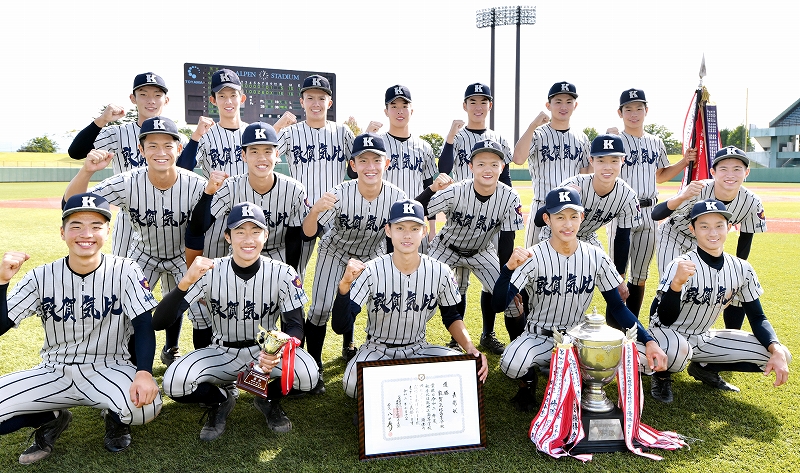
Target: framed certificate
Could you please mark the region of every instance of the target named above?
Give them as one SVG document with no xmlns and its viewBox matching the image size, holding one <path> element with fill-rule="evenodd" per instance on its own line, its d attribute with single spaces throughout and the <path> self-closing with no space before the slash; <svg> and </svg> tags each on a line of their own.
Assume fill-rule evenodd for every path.
<svg viewBox="0 0 800 473">
<path fill-rule="evenodd" d="M 481 360 L 471 355 L 357 362 L 357 392 L 359 419 L 359 458 L 363 460 L 401 456 L 485 449 L 486 441 L 482 388 L 477 375 Z"/>
</svg>

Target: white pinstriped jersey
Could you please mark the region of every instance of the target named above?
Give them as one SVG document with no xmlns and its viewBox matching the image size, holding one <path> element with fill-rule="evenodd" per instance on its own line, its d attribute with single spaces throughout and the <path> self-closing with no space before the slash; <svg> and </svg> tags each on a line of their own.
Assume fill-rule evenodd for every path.
<svg viewBox="0 0 800 473">
<path fill-rule="evenodd" d="M 454 164 L 451 176 L 455 181 L 459 181 L 473 178 L 472 171 L 469 169 L 470 157 L 472 149 L 477 142 L 491 140 L 500 144 L 503 150 L 504 156 L 504 162 L 507 166 L 513 159 L 513 153 L 507 141 L 497 132 L 488 128 L 481 134 L 463 128 L 454 136 L 453 148 Z"/>
<path fill-rule="evenodd" d="M 348 127 L 328 120 L 324 127 L 319 129 L 312 128 L 304 121 L 282 129 L 278 141 L 278 153 L 286 156 L 291 176 L 299 181 L 305 186 L 309 199 L 309 204 L 313 205 L 322 195 L 345 180 L 347 166 L 355 137 Z"/>
<path fill-rule="evenodd" d="M 300 227 L 309 209 L 307 205 L 305 189 L 301 183 L 290 177 L 274 172 L 275 180 L 273 187 L 265 194 L 258 193 L 251 186 L 248 174 L 229 177 L 215 194 L 211 206 L 211 214 L 218 220 L 225 220 L 234 205 L 244 202 L 251 202 L 261 207 L 264 212 L 268 229 L 267 238 L 264 249 L 268 250 L 285 247 L 285 236 L 287 227 Z"/>
<path fill-rule="evenodd" d="M 93 147 L 98 150 L 111 151 L 114 155 L 112 162 L 113 173 L 115 174 L 146 166 L 146 162 L 145 157 L 138 151 L 140 127 L 137 122 L 130 122 L 119 125 L 115 125 L 104 127 L 100 132 L 94 142 Z M 188 140 L 185 136 L 181 134 L 180 143 L 185 146 Z"/>
<path fill-rule="evenodd" d="M 159 190 L 149 181 L 147 168 L 141 168 L 111 176 L 87 191 L 104 197 L 110 204 L 115 205 L 128 212 L 134 229 L 142 236 L 141 240 L 135 241 L 134 245 L 140 245 L 143 252 L 148 255 L 164 259 L 171 259 L 184 254 L 184 233 L 191 213 L 204 191 L 206 180 L 193 172 L 179 168 L 176 182 L 167 190 Z"/>
<path fill-rule="evenodd" d="M 736 197 L 729 203 L 725 203 L 727 210 L 731 215 L 730 224 L 740 224 L 740 232 L 757 233 L 766 232 L 766 220 L 762 203 L 759 197 L 751 191 L 741 186 Z M 669 233 L 679 233 L 693 241 L 696 239 L 689 229 L 691 209 L 696 202 L 709 199 L 716 199 L 714 192 L 715 183 L 713 179 L 704 180 L 705 185 L 698 196 L 689 199 L 681 204 L 670 216 L 664 224 L 664 230 Z"/>
<path fill-rule="evenodd" d="M 670 166 L 664 143 L 661 139 L 645 132 L 641 138 L 623 132 L 619 134 L 623 142 L 626 155 L 624 158 L 620 176 L 636 192 L 639 199 L 655 199 L 658 195 L 655 176 L 656 170 Z"/>
<path fill-rule="evenodd" d="M 535 200 L 543 202 L 547 193 L 569 177 L 579 174 L 581 168 L 589 167 L 590 145 L 589 140 L 583 132 L 570 130 L 560 131 L 553 129 L 549 123 L 535 129 L 531 142 L 531 147 L 529 151 L 528 164 L 532 182 Z"/>
<path fill-rule="evenodd" d="M 197 161 L 203 172 L 203 176 L 207 179 L 212 171 L 219 170 L 226 172 L 230 176 L 240 175 L 247 172 L 247 167 L 243 157 L 241 142 L 242 133 L 248 124 L 242 123 L 239 129 L 232 131 L 222 127 L 217 122 L 203 135 L 198 143 Z"/>
<path fill-rule="evenodd" d="M 358 180 L 351 180 L 338 185 L 330 191 L 336 196 L 337 200 L 333 208 L 320 214 L 318 223 L 324 227 L 332 225 L 322 238 L 319 245 L 320 249 L 325 248 L 332 248 L 342 254 L 350 254 L 354 256 L 367 257 L 374 254 L 383 246 L 386 236 L 384 228 L 388 221 L 390 206 L 396 202 L 407 198 L 406 194 L 399 188 L 392 184 L 384 181 L 379 195 L 373 201 L 366 201 L 358 190 Z"/>
<path fill-rule="evenodd" d="M 498 182 L 496 191 L 485 203 L 477 199 L 472 178 L 454 183 L 445 189 L 434 194 L 427 207 L 428 215 L 435 215 L 441 212 L 445 214 L 447 221 L 437 237 L 447 245 L 452 245 L 463 250 L 482 250 L 487 248 L 496 234 L 501 231 L 515 231 L 524 228 L 519 194 L 512 188 Z"/>
<path fill-rule="evenodd" d="M 601 248 L 579 241 L 575 253 L 567 257 L 557 252 L 548 239 L 528 249 L 534 254 L 515 270 L 511 278 L 511 283 L 521 291 L 526 289 L 530 297 L 528 323 L 545 329 L 562 331 L 571 328 L 580 323 L 591 301 L 595 285 L 602 292 L 617 288 L 622 281 L 613 262 Z"/>
<path fill-rule="evenodd" d="M 393 263 L 391 253 L 374 259 L 366 263 L 366 268 L 351 285 L 350 300 L 360 306 L 367 305 L 368 318 L 365 331 L 374 342 L 387 344 L 410 344 L 425 341 L 426 323 L 435 314 L 437 305 L 453 306 L 459 303 L 461 297 L 451 271 L 447 265 L 425 255 L 421 255 L 420 265 L 412 274 L 406 275 L 400 272 Z"/>
<path fill-rule="evenodd" d="M 385 143 L 387 155 L 390 159 L 390 165 L 384 172 L 383 179 L 395 185 L 404 191 L 411 198 L 418 196 L 424 189 L 423 180 L 435 177 L 439 173 L 430 144 L 420 138 L 412 136 L 409 139 L 402 141 L 387 133 L 380 135 Z"/>
<path fill-rule="evenodd" d="M 17 326 L 25 317 L 36 316 L 41 318 L 45 334 L 41 355 L 44 363 L 93 363 L 115 360 L 119 361 L 130 359 L 127 344 L 130 333 L 128 320 L 154 308 L 157 303 L 150 291 L 148 282 L 138 265 L 130 259 L 104 254 L 99 267 L 83 277 L 71 271 L 65 258 L 35 268 L 26 274 L 8 296 L 8 316 Z"/>
<path fill-rule="evenodd" d="M 261 267 L 252 278 L 245 281 L 234 273 L 232 265 L 232 257 L 215 258 L 212 270 L 206 273 L 190 288 L 185 296 L 185 300 L 191 304 L 203 298 L 210 312 L 213 332 L 213 340 L 217 341 L 230 342 L 255 339 L 260 325 L 267 330 L 277 330 L 277 322 L 281 314 L 302 307 L 308 300 L 299 277 L 293 268 L 281 262 L 261 256 Z"/>
<path fill-rule="evenodd" d="M 741 302 L 749 302 L 759 298 L 763 290 L 750 263 L 723 252 L 724 261 L 723 266 L 719 271 L 707 265 L 700 257 L 697 250 L 692 250 L 669 263 L 659 284 L 658 291 L 659 295 L 667 292 L 676 272 L 679 261 L 690 261 L 695 264 L 696 272 L 691 276 L 681 290 L 681 299 L 680 312 L 676 321 L 668 327 L 686 335 L 693 335 L 705 332 L 712 327 L 722 310 L 734 300 Z M 658 322 L 658 317 L 656 313 L 651 322 Z"/>
<path fill-rule="evenodd" d="M 580 188 L 579 193 L 583 205 L 585 209 L 585 217 L 578 230 L 577 237 L 584 241 L 597 240 L 596 230 L 615 219 L 619 228 L 635 228 L 641 223 L 641 217 L 638 198 L 634 190 L 618 177 L 613 190 L 604 196 L 598 195 L 593 187 L 594 174 L 580 174 L 567 179 L 559 185 L 566 186 L 576 185 Z M 549 226 L 543 228 L 540 236 L 541 240 L 548 239 L 551 234 Z"/>
</svg>

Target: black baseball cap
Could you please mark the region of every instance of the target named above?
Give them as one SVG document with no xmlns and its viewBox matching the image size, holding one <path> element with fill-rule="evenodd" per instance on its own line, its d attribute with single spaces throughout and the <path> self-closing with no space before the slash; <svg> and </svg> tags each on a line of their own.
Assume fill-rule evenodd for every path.
<svg viewBox="0 0 800 473">
<path fill-rule="evenodd" d="M 350 159 L 354 159 L 361 154 L 368 152 L 372 152 L 382 156 L 386 156 L 386 151 L 384 142 L 381 136 L 373 133 L 365 133 L 356 137 L 354 141 Z"/>
<path fill-rule="evenodd" d="M 632 88 L 622 92 L 620 96 L 620 108 L 629 103 L 636 102 L 641 102 L 647 104 L 646 96 L 643 90 Z"/>
<path fill-rule="evenodd" d="M 466 89 L 464 96 L 465 101 L 469 98 L 473 96 L 485 96 L 492 102 L 493 98 L 490 87 L 488 85 L 481 83 L 475 83 L 469 85 Z"/>
<path fill-rule="evenodd" d="M 277 145 L 278 137 L 276 132 L 272 125 L 262 122 L 254 122 L 246 127 L 242 134 L 241 142 L 241 146 L 244 147 L 252 145 Z"/>
<path fill-rule="evenodd" d="M 404 86 L 400 85 L 395 85 L 388 88 L 385 93 L 385 104 L 387 105 L 399 98 L 403 99 L 409 103 L 412 101 L 410 92 L 408 88 Z"/>
<path fill-rule="evenodd" d="M 133 91 L 145 86 L 155 86 L 161 88 L 166 94 L 168 91 L 164 79 L 160 76 L 152 72 L 144 72 L 146 73 L 139 74 L 135 76 L 133 84 Z"/>
<path fill-rule="evenodd" d="M 732 215 L 727 209 L 724 203 L 715 199 L 706 199 L 693 204 L 690 215 L 690 219 L 692 223 L 700 216 L 711 213 L 719 213 L 729 221 L 732 217 Z"/>
<path fill-rule="evenodd" d="M 745 152 L 738 148 L 734 146 L 729 146 L 719 150 L 716 154 L 712 164 L 712 168 L 716 166 L 718 162 L 727 159 L 732 158 L 737 159 L 743 162 L 745 166 L 749 167 L 750 161 Z"/>
<path fill-rule="evenodd" d="M 157 116 L 145 120 L 140 127 L 139 140 L 143 137 L 150 134 L 169 134 L 177 140 L 181 140 L 181 136 L 175 123 L 167 117 Z"/>
<path fill-rule="evenodd" d="M 310 89 L 318 89 L 323 91 L 327 93 L 327 95 L 332 96 L 332 91 L 329 80 L 324 77 L 320 75 L 312 75 L 304 79 L 302 87 L 300 90 L 300 94 Z"/>
<path fill-rule="evenodd" d="M 545 199 L 545 211 L 549 214 L 556 214 L 565 209 L 570 208 L 582 213 L 585 210 L 582 204 L 580 196 L 577 190 L 571 187 L 557 187 L 548 192 Z"/>
<path fill-rule="evenodd" d="M 591 145 L 590 156 L 594 157 L 609 156 L 626 156 L 622 139 L 618 135 L 608 134 L 602 134 L 604 135 L 599 135 L 593 140 Z"/>
<path fill-rule="evenodd" d="M 233 206 L 227 218 L 227 228 L 230 230 L 237 228 L 247 222 L 252 222 L 264 230 L 268 230 L 264 213 L 261 207 L 251 202 L 242 202 Z"/>
<path fill-rule="evenodd" d="M 471 151 L 470 158 L 471 159 L 475 157 L 475 155 L 483 152 L 487 152 L 492 153 L 498 156 L 501 160 L 505 160 L 505 154 L 500 144 L 492 140 L 484 140 L 476 142 Z"/>
<path fill-rule="evenodd" d="M 555 83 L 550 89 L 548 95 L 548 100 L 552 98 L 553 96 L 561 94 L 566 94 L 570 95 L 574 98 L 577 98 L 578 96 L 575 85 L 568 82 L 564 81 Z"/>
<path fill-rule="evenodd" d="M 393 224 L 405 221 L 412 221 L 417 223 L 424 224 L 424 209 L 419 201 L 408 199 L 396 202 L 391 206 L 389 216 L 388 222 Z"/>
<path fill-rule="evenodd" d="M 211 89 L 212 93 L 215 93 L 226 87 L 228 87 L 238 91 L 242 90 L 241 82 L 237 74 L 233 71 L 229 69 L 220 69 L 212 74 Z"/>
<path fill-rule="evenodd" d="M 74 195 L 67 200 L 64 205 L 62 211 L 62 221 L 68 216 L 73 213 L 86 211 L 99 213 L 105 217 L 107 221 L 110 221 L 112 215 L 108 201 L 102 196 L 91 193 L 83 193 Z"/>
</svg>

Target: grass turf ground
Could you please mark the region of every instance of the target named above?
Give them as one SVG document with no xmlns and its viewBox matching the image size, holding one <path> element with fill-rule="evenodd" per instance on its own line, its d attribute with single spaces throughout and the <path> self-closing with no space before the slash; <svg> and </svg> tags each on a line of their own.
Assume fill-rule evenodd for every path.
<svg viewBox="0 0 800 473">
<path fill-rule="evenodd" d="M 738 395 L 709 390 L 682 372 L 675 376 L 675 402 L 667 406 L 658 404 L 646 394 L 642 421 L 660 429 L 673 430 L 698 440 L 691 449 L 664 453 L 664 461 L 656 463 L 627 453 L 599 454 L 587 466 L 571 459 L 554 460 L 536 451 L 527 434 L 533 414 L 516 413 L 508 401 L 517 387 L 499 371 L 499 356 L 489 355 L 490 376 L 484 390 L 488 448 L 483 451 L 359 463 L 357 430 L 350 422 L 357 403 L 344 395 L 341 384 L 344 363 L 340 356 L 340 337 L 329 331 L 324 353 L 327 394 L 283 401 L 282 405 L 295 426 L 293 432 L 285 435 L 273 434 L 252 404 L 252 396 L 243 392 L 229 420 L 225 434 L 215 442 L 205 443 L 198 440 L 202 410 L 196 406 L 177 404 L 165 397 L 162 413 L 150 424 L 133 428 L 134 443 L 128 451 L 114 455 L 102 449 L 103 423 L 96 409 L 85 407 L 73 408 L 74 421 L 61 437 L 51 458 L 26 468 L 17 464 L 18 455 L 29 445 L 30 428 L 0 438 L 0 471 L 148 471 L 185 472 L 202 470 L 221 471 L 449 471 L 472 469 L 479 471 L 673 471 L 677 472 L 794 471 L 800 460 L 800 416 L 796 409 L 800 385 L 795 377 L 778 389 L 771 387 L 772 379 L 755 374 L 725 374 L 726 378 L 743 389 Z M 800 305 L 800 293 L 785 284 L 800 257 L 800 235 L 766 233 L 755 237 L 751 259 L 764 288 L 763 305 L 784 344 L 796 353 L 800 348 L 795 312 Z M 12 285 L 29 269 L 63 256 L 67 250 L 58 235 L 59 213 L 51 209 L 0 209 L 0 251 L 23 250 L 32 255 Z M 38 363 L 43 334 L 36 319 L 26 319 L 19 328 L 0 337 L 0 374 L 30 368 Z M 0 199 L 30 197 L 58 197 L 65 183 L 4 185 L 0 190 Z M 467 326 L 474 339 L 480 334 L 478 283 L 474 278 L 468 305 Z M 437 316 L 428 324 L 428 341 L 444 344 L 449 338 Z M 184 351 L 191 346 L 191 329 L 185 322 L 181 342 Z M 359 315 L 356 331 L 357 341 L 363 341 L 364 314 Z M 800 218 L 796 204 L 785 209 L 787 218 Z M 154 374 L 160 383 L 165 367 L 156 360 Z M 508 341 L 501 319 L 496 323 L 499 339 Z M 732 232 L 725 248 L 734 252 L 737 235 Z M 653 300 L 655 277 L 648 286 L 646 300 Z M 310 271 L 304 284 L 309 291 L 314 271 Z M 767 215 L 772 215 L 774 202 L 765 203 Z M 601 312 L 605 307 L 599 295 L 594 299 Z M 675 191 L 666 187 L 661 194 L 669 196 Z M 643 390 L 649 391 L 649 379 L 644 379 Z M 546 382 L 539 380 L 540 397 Z M 158 334 L 159 347 L 163 342 L 163 333 Z M 615 397 L 613 385 L 607 391 Z"/>
</svg>

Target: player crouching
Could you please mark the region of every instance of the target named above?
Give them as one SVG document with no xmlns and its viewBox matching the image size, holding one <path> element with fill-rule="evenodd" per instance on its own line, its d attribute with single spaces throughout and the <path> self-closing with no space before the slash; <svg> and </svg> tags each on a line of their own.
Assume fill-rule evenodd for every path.
<svg viewBox="0 0 800 473">
<path fill-rule="evenodd" d="M 668 362 L 667 372 L 657 374 L 652 378 L 651 391 L 653 398 L 666 403 L 673 402 L 670 374 L 681 371 L 691 359 L 687 372 L 694 378 L 717 389 L 738 392 L 738 388 L 724 381 L 719 375 L 719 371 L 732 371 L 776 373 L 775 387 L 787 382 L 789 372 L 788 365 L 792 358 L 788 349 L 779 343 L 776 333 L 764 314 L 759 298 L 763 290 L 751 265 L 746 261 L 726 253 L 722 250 L 730 227 L 731 214 L 721 201 L 709 199 L 695 203 L 691 210 L 689 228 L 696 239 L 697 248 L 672 260 L 666 267 L 651 309 L 650 333 L 666 350 Z M 717 330 L 712 328 L 723 308 L 735 300 L 740 301 L 749 320 L 753 333 L 732 329 Z"/>
<path fill-rule="evenodd" d="M 293 378 L 291 387 L 303 392 L 311 391 L 319 377 L 316 362 L 303 350 L 298 348 L 294 353 L 294 369 L 289 373 L 283 373 L 284 361 L 281 357 L 262 353 L 256 339 L 260 324 L 267 330 L 277 330 L 276 324 L 282 313 L 282 330 L 301 341 L 303 337 L 303 304 L 308 300 L 299 277 L 293 267 L 260 255 L 267 237 L 267 225 L 262 209 L 249 201 L 232 206 L 224 235 L 232 250 L 232 256 L 214 259 L 197 257 L 176 288 L 164 297 L 154 313 L 154 327 L 158 330 L 165 329 L 181 317 L 181 306 L 202 300 L 209 306 L 213 331 L 212 344 L 181 357 L 166 370 L 163 380 L 164 393 L 177 402 L 202 403 L 208 406 L 207 419 L 200 433 L 200 440 L 213 441 L 224 432 L 227 418 L 235 404 L 238 391 L 231 384 L 249 364 L 257 360 L 262 370 L 271 374 L 267 399 L 255 397 L 255 407 L 265 415 L 269 428 L 276 432 L 289 432 L 293 427 L 278 403 L 290 385 L 281 383 L 281 376 Z M 229 385 L 225 390 L 219 385 Z"/>
<path fill-rule="evenodd" d="M 666 356 L 654 339 L 645 330 L 624 304 L 617 289 L 623 281 L 610 258 L 601 248 L 579 240 L 576 235 L 584 217 L 584 210 L 577 190 L 567 187 L 557 187 L 546 194 L 543 218 L 551 231 L 551 237 L 528 249 L 517 247 L 502 270 L 494 289 L 492 301 L 495 309 L 504 308 L 522 290 L 527 291 L 529 297 L 527 322 L 523 334 L 511 342 L 501 357 L 500 368 L 510 378 L 519 380 L 519 390 L 511 400 L 517 409 L 527 411 L 536 405 L 536 387 L 538 370 L 549 367 L 554 346 L 554 331 L 563 333 L 580 323 L 590 304 L 596 285 L 607 303 L 607 311 L 625 331 L 636 325 L 640 368 L 646 372 L 659 371 L 666 369 Z"/>
<path fill-rule="evenodd" d="M 365 263 L 351 258 L 340 281 L 332 312 L 332 329 L 339 334 L 352 329 L 356 317 L 365 303 L 367 307 L 366 341 L 347 365 L 343 379 L 345 394 L 355 398 L 357 384 L 356 363 L 362 361 L 456 355 L 461 353 L 452 349 L 427 343 L 425 336 L 426 322 L 432 318 L 438 304 L 446 328 L 459 344 L 468 353 L 481 358 L 480 380 L 484 382 L 488 374 L 486 357 L 475 348 L 465 327 L 463 317 L 456 306 L 461 298 L 449 266 L 417 251 L 426 233 L 423 206 L 415 200 L 403 200 L 392 204 L 385 232 L 391 240 L 395 251 Z"/>
<path fill-rule="evenodd" d="M 155 336 L 151 323 L 151 309 L 157 305 L 140 267 L 129 259 L 101 253 L 101 248 L 108 239 L 111 214 L 108 202 L 100 196 L 85 193 L 72 196 L 66 201 L 62 215 L 61 236 L 69 250 L 69 256 L 33 269 L 17 284 L 6 299 L 8 282 L 30 256 L 20 252 L 7 252 L 0 264 L 0 336 L 29 316 L 40 316 L 45 333 L 41 364 L 34 368 L 0 377 L 0 435 L 14 432 L 25 427 L 35 427 L 34 443 L 19 456 L 19 463 L 28 464 L 44 459 L 52 453 L 55 442 L 70 423 L 73 414 L 66 408 L 81 405 L 103 409 L 106 428 L 104 447 L 113 453 L 123 450 L 131 444 L 130 426 L 150 422 L 160 411 L 162 402 L 157 385 L 152 375 L 152 364 L 155 351 Z M 137 367 L 131 363 L 128 348 L 129 328 L 131 324 L 136 335 Z"/>
</svg>

